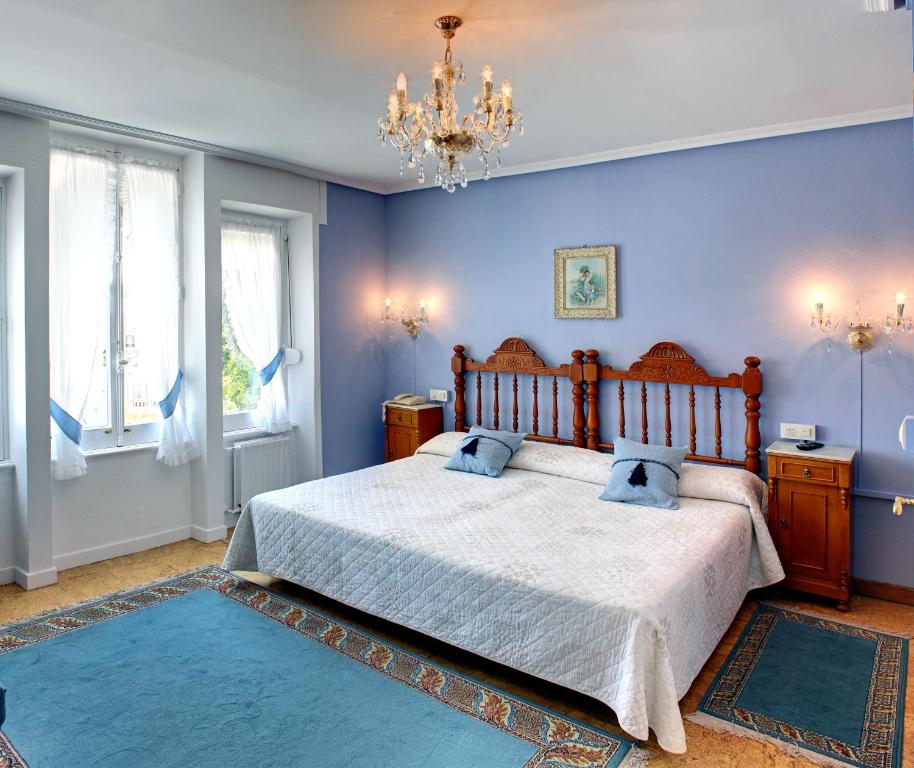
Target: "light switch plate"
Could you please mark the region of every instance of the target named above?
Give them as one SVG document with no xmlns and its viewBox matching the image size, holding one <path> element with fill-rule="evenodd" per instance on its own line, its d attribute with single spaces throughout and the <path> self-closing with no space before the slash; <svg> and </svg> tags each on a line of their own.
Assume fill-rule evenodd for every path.
<svg viewBox="0 0 914 768">
<path fill-rule="evenodd" d="M 780 423 L 780 436 L 782 439 L 799 440 L 815 440 L 816 436 L 816 424 L 784 423 Z"/>
<path fill-rule="evenodd" d="M 449 399 L 449 390 L 445 389 L 439 389 L 431 388 L 429 391 L 429 400 L 433 402 L 447 403 Z"/>
</svg>

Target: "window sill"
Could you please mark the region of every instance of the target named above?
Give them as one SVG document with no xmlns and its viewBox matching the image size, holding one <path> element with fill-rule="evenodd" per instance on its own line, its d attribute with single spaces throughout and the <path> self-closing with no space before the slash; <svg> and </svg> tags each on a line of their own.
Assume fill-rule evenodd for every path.
<svg viewBox="0 0 914 768">
<path fill-rule="evenodd" d="M 229 448 L 236 442 L 264 437 L 268 437 L 273 434 L 259 427 L 250 427 L 233 430 L 224 430 L 223 435 L 224 447 Z M 292 426 L 292 431 L 298 430 L 298 425 L 293 423 Z"/>
<path fill-rule="evenodd" d="M 14 472 L 16 466 L 14 461 L 10 460 L 0 460 L 0 473 Z"/>
<path fill-rule="evenodd" d="M 158 442 L 150 442 L 118 447 L 102 448 L 83 452 L 87 460 L 117 456 L 148 451 L 157 450 L 158 446 Z"/>
</svg>

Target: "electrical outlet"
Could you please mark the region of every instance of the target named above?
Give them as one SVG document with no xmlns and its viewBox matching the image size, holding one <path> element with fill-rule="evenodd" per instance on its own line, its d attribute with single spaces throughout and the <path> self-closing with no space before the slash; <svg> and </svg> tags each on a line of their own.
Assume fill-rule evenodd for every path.
<svg viewBox="0 0 914 768">
<path fill-rule="evenodd" d="M 816 426 L 813 424 L 787 423 L 780 423 L 780 436 L 782 439 L 801 440 L 815 440 L 816 436 Z"/>
<path fill-rule="evenodd" d="M 447 403 L 449 399 L 449 390 L 445 389 L 439 389 L 431 388 L 429 391 L 429 400 L 433 402 Z"/>
</svg>

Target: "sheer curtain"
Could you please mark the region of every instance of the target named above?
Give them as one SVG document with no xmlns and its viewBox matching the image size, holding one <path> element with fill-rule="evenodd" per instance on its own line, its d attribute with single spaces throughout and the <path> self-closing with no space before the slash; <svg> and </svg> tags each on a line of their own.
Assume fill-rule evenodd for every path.
<svg viewBox="0 0 914 768">
<path fill-rule="evenodd" d="M 175 170 L 127 160 L 122 165 L 119 193 L 122 206 L 122 281 L 125 287 L 125 314 L 131 315 L 124 327 L 137 328 L 138 338 L 133 340 L 138 354 L 135 364 L 142 365 L 161 386 L 157 395 L 163 420 L 157 460 L 168 466 L 184 465 L 198 454 L 186 422 L 181 395 L 183 373 L 179 366 L 179 341 L 180 279 L 177 176 Z"/>
<path fill-rule="evenodd" d="M 83 417 L 90 395 L 94 369 L 107 351 L 109 301 L 114 251 L 116 170 L 106 158 L 54 149 L 50 154 L 49 256 L 50 262 L 50 322 L 52 445 L 52 477 L 63 480 L 85 475 L 88 467 L 80 447 Z"/>
<path fill-rule="evenodd" d="M 281 286 L 280 242 L 281 232 L 278 227 L 265 224 L 225 221 L 222 226 L 222 270 L 224 298 L 239 349 L 259 370 L 262 383 L 258 411 L 263 428 L 273 434 L 291 429 L 281 368 L 283 353 L 280 340 L 281 314 L 280 292 Z"/>
</svg>

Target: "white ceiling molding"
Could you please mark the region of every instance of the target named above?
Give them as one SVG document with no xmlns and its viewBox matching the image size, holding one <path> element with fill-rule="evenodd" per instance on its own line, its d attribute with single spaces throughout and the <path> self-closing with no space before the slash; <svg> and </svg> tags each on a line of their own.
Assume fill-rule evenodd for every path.
<svg viewBox="0 0 914 768">
<path fill-rule="evenodd" d="M 655 143 L 560 159 L 501 168 L 492 178 L 554 170 L 578 166 L 718 145 L 803 133 L 910 118 L 914 112 L 914 105 L 904 105 L 898 107 L 760 127 L 706 135 L 683 140 Z M 434 188 L 405 180 L 392 186 L 386 192 L 392 193 Z M 482 172 L 467 174 L 470 182 L 482 180 Z"/>
<path fill-rule="evenodd" d="M 103 120 L 52 108 L 0 97 L 0 111 L 26 116 L 79 127 L 168 145 L 192 151 L 197 151 L 219 157 L 240 161 L 284 171 L 322 181 L 327 181 L 381 194 L 391 192 L 386 186 L 326 173 L 300 164 L 179 136 Z"/>
<path fill-rule="evenodd" d="M 914 112 L 912 105 L 903 106 L 712 134 L 680 140 L 633 146 L 614 150 L 513 166 L 503 166 L 492 178 L 540 172 L 710 146 L 910 118 Z M 0 110 L 12 113 L 168 145 L 276 169 L 327 182 L 331 182 L 384 195 L 435 188 L 432 184 L 419 185 L 409 178 L 390 184 L 371 183 L 330 174 L 295 163 L 165 133 L 120 124 L 0 97 Z M 470 182 L 482 181 L 482 171 L 467 174 Z"/>
</svg>

